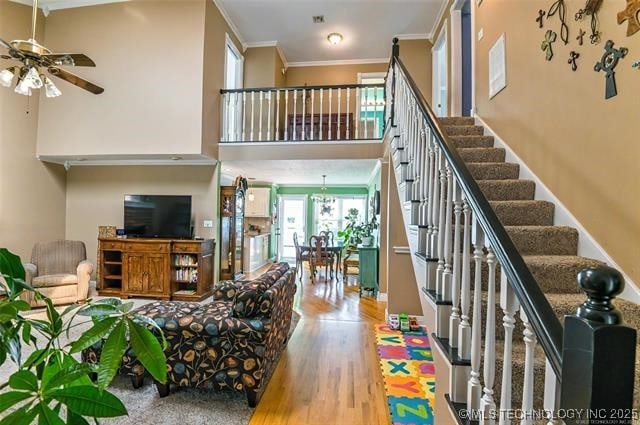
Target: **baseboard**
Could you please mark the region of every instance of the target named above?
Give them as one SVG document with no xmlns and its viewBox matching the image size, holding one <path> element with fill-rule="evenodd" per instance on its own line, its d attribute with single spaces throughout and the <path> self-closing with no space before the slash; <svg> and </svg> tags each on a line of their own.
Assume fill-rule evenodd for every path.
<svg viewBox="0 0 640 425">
<path fill-rule="evenodd" d="M 526 179 L 534 181 L 536 185 L 535 194 L 535 199 L 555 203 L 554 221 L 555 225 L 570 226 L 576 229 L 579 233 L 578 246 L 578 255 L 600 260 L 617 269 L 622 273 L 626 283 L 625 288 L 620 297 L 636 303 L 640 303 L 640 288 L 607 253 L 603 248 L 568 209 L 552 192 L 541 180 L 495 131 L 480 117 L 476 114 L 473 114 L 477 125 L 482 125 L 485 129 L 486 134 L 494 137 L 495 143 L 495 147 L 504 148 L 506 152 L 506 161 L 520 164 L 520 178 Z"/>
</svg>

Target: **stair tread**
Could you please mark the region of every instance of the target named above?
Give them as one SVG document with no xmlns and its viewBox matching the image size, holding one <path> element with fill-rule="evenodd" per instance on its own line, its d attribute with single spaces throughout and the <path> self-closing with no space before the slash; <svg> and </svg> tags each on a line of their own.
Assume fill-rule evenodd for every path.
<svg viewBox="0 0 640 425">
<path fill-rule="evenodd" d="M 442 117 L 437 120 L 444 126 L 469 125 L 475 125 L 475 117 Z"/>
<path fill-rule="evenodd" d="M 484 147 L 493 147 L 494 143 L 494 139 L 493 136 L 475 135 L 449 135 L 448 138 L 454 146 L 454 147 L 459 148 Z"/>
<path fill-rule="evenodd" d="M 532 225 L 524 226 L 504 226 L 507 232 L 521 255 L 533 254 L 546 255 L 573 255 L 577 254 L 578 242 L 578 233 L 576 229 L 566 226 L 558 226 L 548 225 L 544 226 Z"/>
<path fill-rule="evenodd" d="M 480 162 L 476 163 L 468 163 L 466 164 L 474 179 L 479 180 L 502 180 L 506 179 L 513 180 L 517 180 L 519 176 L 519 172 L 520 168 L 519 164 L 503 162 Z"/>
<path fill-rule="evenodd" d="M 508 200 L 504 201 L 489 201 L 491 206 L 503 225 L 508 226 L 548 226 L 553 225 L 555 205 L 547 201 L 531 200 Z"/>
<path fill-rule="evenodd" d="M 505 161 L 506 153 L 505 149 L 492 147 L 465 147 L 456 149 L 464 161 L 468 163 L 490 163 L 503 162 Z"/>
<path fill-rule="evenodd" d="M 524 179 L 505 179 L 501 180 L 481 180 L 477 182 L 479 186 L 489 201 L 508 201 L 533 200 L 535 192 L 535 182 Z"/>
<path fill-rule="evenodd" d="M 450 135 L 483 135 L 484 131 L 484 127 L 475 125 L 454 125 L 452 126 L 443 126 L 443 130 L 445 134 Z"/>
</svg>

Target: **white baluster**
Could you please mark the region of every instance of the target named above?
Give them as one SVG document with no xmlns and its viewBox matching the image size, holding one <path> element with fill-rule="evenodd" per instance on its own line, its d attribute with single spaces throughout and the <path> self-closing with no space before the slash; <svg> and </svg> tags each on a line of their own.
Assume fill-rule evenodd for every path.
<svg viewBox="0 0 640 425">
<path fill-rule="evenodd" d="M 288 100 L 289 90 L 285 89 L 285 120 L 284 139 L 285 141 L 289 141 L 288 127 L 289 127 L 288 122 L 289 118 L 288 115 Z"/>
<path fill-rule="evenodd" d="M 242 134 L 241 139 L 243 142 L 246 141 L 246 129 L 245 131 L 246 125 L 246 92 L 243 92 L 242 95 L 242 130 L 241 128 Z"/>
<path fill-rule="evenodd" d="M 294 95 L 293 116 L 293 131 L 292 129 L 293 137 L 293 141 L 295 141 L 297 136 L 296 134 L 298 130 L 297 115 L 297 89 L 294 89 Z"/>
<path fill-rule="evenodd" d="M 516 322 L 515 315 L 519 307 L 519 303 L 513 289 L 509 283 L 504 272 L 501 275 L 500 306 L 503 311 L 504 342 L 502 375 L 501 386 L 499 425 L 511 425 L 511 421 L 509 416 L 512 406 L 511 402 L 512 396 L 512 358 L 513 332 Z"/>
<path fill-rule="evenodd" d="M 434 192 L 435 188 L 434 175 L 434 170 L 436 167 L 435 154 L 435 150 L 432 133 L 429 131 L 427 142 L 429 147 L 428 150 L 429 162 L 427 180 L 428 189 L 427 192 L 427 200 L 426 211 L 428 228 L 427 229 L 427 239 L 426 243 L 427 249 L 427 256 L 430 258 L 434 258 L 434 250 L 432 241 L 433 239 L 434 225 L 433 216 Z"/>
<path fill-rule="evenodd" d="M 483 252 L 484 240 L 484 235 L 477 221 L 474 221 L 473 226 L 474 257 L 475 265 L 473 310 L 471 344 L 471 370 L 467 393 L 467 407 L 469 410 L 478 411 L 480 407 L 480 402 L 482 391 L 482 387 L 480 381 L 480 372 L 482 343 L 481 339 L 482 317 L 481 299 L 482 287 L 481 277 L 482 263 L 484 256 Z"/>
<path fill-rule="evenodd" d="M 433 195 L 431 201 L 432 224 L 433 222 L 430 242 L 432 249 L 431 258 L 437 259 L 439 254 L 438 250 L 439 220 L 440 180 L 440 166 L 441 160 L 440 149 L 434 141 L 434 167 L 432 180 L 433 190 Z"/>
<path fill-rule="evenodd" d="M 488 424 L 493 424 L 492 416 L 496 408 L 493 392 L 495 376 L 495 325 L 496 306 L 495 291 L 496 258 L 491 246 L 487 246 L 488 283 L 487 288 L 487 316 L 485 327 L 484 365 L 483 374 L 484 385 L 481 406 L 483 423 Z"/>
<path fill-rule="evenodd" d="M 320 111 L 319 122 L 319 140 L 324 140 L 323 137 L 323 132 L 322 130 L 323 124 L 322 120 L 323 116 L 323 88 L 320 88 L 320 103 L 319 107 Z"/>
<path fill-rule="evenodd" d="M 377 87 L 373 87 L 373 92 L 374 98 L 373 105 L 373 115 L 374 119 L 372 120 L 373 126 L 373 136 L 374 138 L 378 138 L 380 137 L 378 128 L 376 125 L 375 116 L 377 109 Z"/>
<path fill-rule="evenodd" d="M 332 88 L 329 88 L 329 100 L 328 121 L 328 140 L 332 140 L 334 139 L 332 135 L 332 115 L 331 117 L 332 109 Z"/>
<path fill-rule="evenodd" d="M 463 199 L 463 213 L 464 219 L 463 242 L 461 269 L 461 292 L 460 296 L 461 310 L 461 320 L 458 331 L 458 354 L 461 359 L 471 360 L 471 329 L 469 313 L 471 302 L 471 289 L 470 274 L 471 248 L 470 244 L 471 236 L 471 224 L 472 216 L 471 209 L 466 199 Z"/>
<path fill-rule="evenodd" d="M 263 105 L 264 101 L 263 96 L 264 92 L 260 90 L 259 97 L 259 103 L 260 101 L 259 110 L 259 129 L 258 133 L 259 135 L 258 140 L 260 141 L 262 140 L 263 132 Z"/>
<path fill-rule="evenodd" d="M 341 133 L 340 135 L 341 125 L 341 116 L 340 118 L 341 112 L 341 107 L 342 95 L 341 88 L 338 88 L 338 96 L 337 117 L 337 135 L 336 139 L 339 140 L 341 139 Z"/>
<path fill-rule="evenodd" d="M 460 321 L 460 289 L 461 285 L 460 266 L 461 248 L 460 244 L 461 238 L 461 225 L 462 203 L 461 195 L 456 181 L 454 178 L 452 184 L 453 189 L 454 215 L 454 230 L 453 253 L 452 282 L 451 281 L 452 291 L 452 312 L 450 320 L 449 333 L 449 345 L 454 348 L 458 348 L 458 336 Z"/>
<path fill-rule="evenodd" d="M 534 389 L 534 352 L 537 341 L 537 338 L 530 322 L 523 309 L 520 309 L 520 316 L 524 326 L 523 337 L 525 345 L 525 356 L 524 377 L 523 390 L 522 409 L 523 417 L 521 421 L 521 425 L 532 425 L 534 421 L 532 421 Z"/>
<path fill-rule="evenodd" d="M 314 113 L 315 93 L 315 89 L 311 89 L 311 114 L 310 123 L 311 127 L 310 132 L 310 139 L 315 141 L 316 137 L 314 131 L 314 120 L 315 122 Z"/>
<path fill-rule="evenodd" d="M 229 137 L 228 130 L 229 132 L 229 114 L 230 116 L 229 107 L 229 93 L 224 93 L 222 98 L 223 112 L 222 134 L 223 140 L 228 141 Z"/>
<path fill-rule="evenodd" d="M 272 100 L 272 92 L 270 89 L 267 93 L 268 99 L 268 109 L 267 130 L 267 140 L 274 140 L 271 136 L 271 120 Z"/>
<path fill-rule="evenodd" d="M 306 133 L 306 108 L 307 90 L 303 88 L 302 93 L 302 133 L 301 140 L 307 140 Z"/>
<path fill-rule="evenodd" d="M 548 416 L 547 425 L 563 425 L 562 419 L 554 418 L 554 415 L 557 411 L 559 405 L 560 385 L 553 369 L 547 358 L 545 358 L 545 375 L 544 398 L 544 408 L 545 412 Z"/>
<path fill-rule="evenodd" d="M 367 139 L 368 137 L 368 118 L 369 107 L 368 103 L 369 97 L 369 93 L 368 86 L 364 86 L 363 88 L 365 93 L 365 102 L 364 100 L 365 116 L 363 125 L 364 129 L 364 138 Z"/>
<path fill-rule="evenodd" d="M 274 140 L 280 140 L 280 133 L 279 124 L 280 118 L 279 120 L 280 114 L 280 92 L 281 91 L 277 90 L 275 91 L 276 95 L 276 117 L 275 125 L 276 127 Z"/>
<path fill-rule="evenodd" d="M 451 240 L 453 231 L 452 226 L 453 200 L 453 174 L 447 162 L 446 171 L 446 186 L 447 192 L 445 208 L 444 250 L 443 254 L 444 260 L 444 269 L 442 274 L 443 295 L 443 299 L 449 301 L 452 299 L 452 261 Z"/>
<path fill-rule="evenodd" d="M 235 127 L 235 131 L 234 140 L 236 141 L 241 140 L 241 134 L 242 130 L 239 123 L 240 119 L 241 107 L 241 99 L 240 94 L 238 91 L 235 95 L 235 112 L 234 110 L 235 115 L 234 119 Z"/>
<path fill-rule="evenodd" d="M 361 91 L 360 87 L 356 87 L 355 91 L 356 103 L 356 113 L 357 115 L 355 119 L 355 135 L 354 139 L 358 139 L 360 138 L 359 133 L 359 123 L 361 119 L 362 104 L 361 99 Z"/>
<path fill-rule="evenodd" d="M 254 116 L 255 118 L 254 110 L 255 92 L 251 91 L 251 122 L 250 137 L 251 141 L 254 141 Z"/>
<path fill-rule="evenodd" d="M 353 138 L 350 133 L 350 120 L 351 122 L 350 115 L 350 89 L 348 86 L 346 89 L 347 104 L 346 105 L 346 139 L 353 139 Z"/>
<path fill-rule="evenodd" d="M 439 190 L 438 213 L 438 230 L 437 253 L 438 263 L 436 271 L 437 280 L 436 281 L 436 290 L 438 295 L 444 295 L 444 291 L 443 276 L 445 263 L 444 244 L 446 237 L 445 207 L 446 205 L 446 187 L 447 179 L 444 154 L 439 149 Z"/>
</svg>

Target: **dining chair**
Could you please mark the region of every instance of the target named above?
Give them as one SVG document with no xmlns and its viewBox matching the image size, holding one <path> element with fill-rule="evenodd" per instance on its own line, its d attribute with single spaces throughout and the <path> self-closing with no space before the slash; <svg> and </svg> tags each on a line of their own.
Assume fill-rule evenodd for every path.
<svg viewBox="0 0 640 425">
<path fill-rule="evenodd" d="M 299 243 L 297 232 L 294 232 L 293 237 L 296 256 L 296 262 L 295 266 L 296 274 L 300 273 L 299 274 L 299 279 L 301 283 L 302 279 L 304 265 L 304 261 L 310 262 L 310 253 L 304 249 L 304 253 L 302 248 Z"/>
<path fill-rule="evenodd" d="M 343 280 L 346 284 L 346 279 L 348 280 L 348 275 L 359 275 L 359 256 L 359 252 L 357 246 L 350 245 L 346 247 L 346 254 L 343 261 Z M 358 271 L 354 272 L 349 270 L 355 268 L 358 270 Z"/>
<path fill-rule="evenodd" d="M 327 239 L 328 246 L 334 246 L 334 233 L 330 230 L 324 230 L 319 232 L 320 236 L 325 236 Z M 335 269 L 337 274 L 337 272 L 340 267 L 338 263 L 338 255 L 334 252 L 333 251 L 329 253 L 332 263 L 332 272 L 333 270 L 333 265 L 335 262 L 336 266 Z"/>
<path fill-rule="evenodd" d="M 331 276 L 333 273 L 333 264 L 331 255 L 326 249 L 328 245 L 327 239 L 325 236 L 317 235 L 310 236 L 309 242 L 311 249 L 311 256 L 310 260 L 311 270 L 311 275 L 312 283 L 315 283 L 316 268 L 324 266 L 325 268 L 325 280 L 329 275 L 329 267 L 331 267 Z"/>
</svg>

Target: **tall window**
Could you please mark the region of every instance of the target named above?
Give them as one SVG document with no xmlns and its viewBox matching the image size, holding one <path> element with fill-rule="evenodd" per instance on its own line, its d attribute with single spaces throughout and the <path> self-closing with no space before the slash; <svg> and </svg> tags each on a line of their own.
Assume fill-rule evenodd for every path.
<svg viewBox="0 0 640 425">
<path fill-rule="evenodd" d="M 336 199 L 331 214 L 321 214 L 321 209 L 317 203 L 314 203 L 313 222 L 313 230 L 314 235 L 323 230 L 331 230 L 335 235 L 338 230 L 343 230 L 347 224 L 345 217 L 348 213 L 349 209 L 356 208 L 359 212 L 358 221 L 365 221 L 367 217 L 367 199 L 366 195 L 345 195 L 341 196 L 332 196 Z"/>
<path fill-rule="evenodd" d="M 361 121 L 360 125 L 362 129 L 367 129 L 366 136 L 373 138 L 381 138 L 384 131 L 384 111 L 385 107 L 384 88 L 379 86 L 378 88 L 370 88 L 362 90 L 359 108 L 360 110 L 359 117 Z M 359 76 L 359 82 L 362 84 L 384 84 L 385 73 L 361 73 Z"/>
<path fill-rule="evenodd" d="M 226 35 L 225 60 L 225 72 L 224 81 L 225 89 L 238 89 L 243 87 L 243 57 L 227 33 Z M 231 102 L 228 106 L 228 119 L 223 120 L 228 127 L 224 129 L 224 134 L 237 134 L 237 128 L 240 124 L 240 120 L 242 112 L 241 105 Z"/>
</svg>

